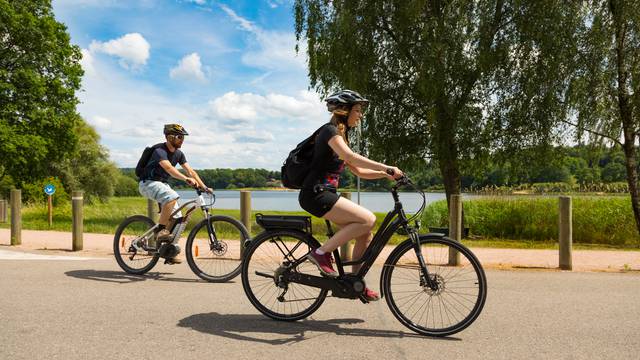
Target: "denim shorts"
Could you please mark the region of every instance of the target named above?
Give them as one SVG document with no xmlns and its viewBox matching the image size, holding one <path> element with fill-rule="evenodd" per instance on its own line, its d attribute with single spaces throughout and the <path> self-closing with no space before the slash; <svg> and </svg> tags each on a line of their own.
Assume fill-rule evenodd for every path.
<svg viewBox="0 0 640 360">
<path fill-rule="evenodd" d="M 163 206 L 170 201 L 179 199 L 179 195 L 168 184 L 158 181 L 147 180 L 145 181 L 139 181 L 139 190 L 140 194 L 147 198 L 151 199 L 159 203 Z"/>
</svg>

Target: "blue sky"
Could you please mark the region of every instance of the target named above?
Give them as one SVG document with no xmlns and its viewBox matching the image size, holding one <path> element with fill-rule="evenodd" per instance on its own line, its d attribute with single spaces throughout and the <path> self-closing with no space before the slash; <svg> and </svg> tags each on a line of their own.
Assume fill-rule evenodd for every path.
<svg viewBox="0 0 640 360">
<path fill-rule="evenodd" d="M 188 0 L 52 0 L 56 19 L 66 24 L 73 43 L 82 49 L 85 74 L 78 109 L 83 118 L 96 128 L 113 161 L 120 167 L 134 167 L 144 146 L 163 141 L 162 128 L 165 123 L 182 123 L 190 133 L 183 147 L 189 163 L 196 168 L 238 168 L 251 167 L 277 170 L 289 151 L 316 128 L 330 118 L 318 94 L 308 88 L 305 47 L 301 42 L 301 52 L 296 55 L 293 27 L 292 0 L 235 1 Z"/>
</svg>

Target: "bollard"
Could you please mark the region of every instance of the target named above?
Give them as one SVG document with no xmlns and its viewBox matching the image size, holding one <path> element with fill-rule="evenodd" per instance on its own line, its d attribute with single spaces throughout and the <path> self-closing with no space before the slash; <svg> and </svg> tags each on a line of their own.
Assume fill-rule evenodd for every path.
<svg viewBox="0 0 640 360">
<path fill-rule="evenodd" d="M 151 199 L 147 199 L 147 213 L 149 218 L 152 219 L 154 223 L 157 223 L 158 219 L 158 213 L 157 211 L 158 207 L 158 203 Z"/>
<path fill-rule="evenodd" d="M 72 191 L 72 251 L 78 251 L 83 249 L 83 191 Z"/>
<path fill-rule="evenodd" d="M 339 250 L 340 256 L 342 261 L 350 261 L 352 257 L 352 253 L 353 245 L 350 241 L 340 246 L 340 252 Z M 341 192 L 340 196 L 345 198 L 351 200 L 351 193 L 349 192 Z"/>
<path fill-rule="evenodd" d="M 17 189 L 12 189 L 10 194 L 11 212 L 11 241 L 10 239 L 11 245 L 21 245 L 21 190 Z"/>
<path fill-rule="evenodd" d="M 251 234 L 251 191 L 240 191 L 240 211 L 241 221 L 246 228 L 248 233 Z M 244 256 L 244 242 L 241 242 L 240 247 L 241 258 Z"/>
<path fill-rule="evenodd" d="M 457 242 L 461 242 L 462 226 L 462 196 L 459 194 L 452 194 L 450 198 L 449 207 L 449 237 Z M 449 266 L 455 266 L 459 265 L 460 261 L 460 256 L 459 252 L 452 248 L 449 248 Z"/>
<path fill-rule="evenodd" d="M 572 201 L 570 196 L 560 196 L 559 199 L 559 268 L 565 270 L 572 270 Z"/>
<path fill-rule="evenodd" d="M 0 202 L 0 222 L 5 223 L 7 222 L 7 201 L 3 199 L 1 199 Z"/>
</svg>

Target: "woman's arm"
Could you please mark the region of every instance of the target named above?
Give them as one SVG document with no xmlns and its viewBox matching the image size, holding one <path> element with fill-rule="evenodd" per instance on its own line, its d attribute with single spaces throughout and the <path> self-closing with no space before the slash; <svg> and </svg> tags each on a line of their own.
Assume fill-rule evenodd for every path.
<svg viewBox="0 0 640 360">
<path fill-rule="evenodd" d="M 389 167 L 381 163 L 376 162 L 358 154 L 354 153 L 348 146 L 340 135 L 334 135 L 328 142 L 328 144 L 332 149 L 342 160 L 351 165 L 361 168 L 384 172 Z"/>
<path fill-rule="evenodd" d="M 390 167 L 381 163 L 376 162 L 353 152 L 348 146 L 340 135 L 335 135 L 329 139 L 328 144 L 335 153 L 347 164 L 357 167 L 359 172 L 364 175 L 363 170 L 368 169 L 376 172 L 383 172 L 386 174 L 387 170 L 392 170 L 393 175 L 389 176 L 390 179 L 399 178 L 403 176 L 403 172 L 397 167 Z M 373 173 L 367 173 L 367 175 L 373 176 Z M 379 176 L 372 179 L 380 178 Z"/>
<path fill-rule="evenodd" d="M 344 163 L 350 170 L 354 175 L 363 179 L 373 180 L 387 177 L 388 178 L 390 177 L 386 172 L 357 167 L 348 163 Z"/>
</svg>

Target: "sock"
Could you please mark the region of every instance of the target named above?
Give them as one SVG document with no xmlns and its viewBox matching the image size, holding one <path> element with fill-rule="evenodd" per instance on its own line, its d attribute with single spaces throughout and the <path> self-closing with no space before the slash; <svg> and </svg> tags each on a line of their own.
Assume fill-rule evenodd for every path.
<svg viewBox="0 0 640 360">
<path fill-rule="evenodd" d="M 315 253 L 319 255 L 323 255 L 326 253 L 319 248 L 315 250 Z"/>
<path fill-rule="evenodd" d="M 157 228 L 155 230 L 156 234 L 157 233 L 166 228 L 166 226 L 162 224 L 159 224 Z"/>
</svg>

